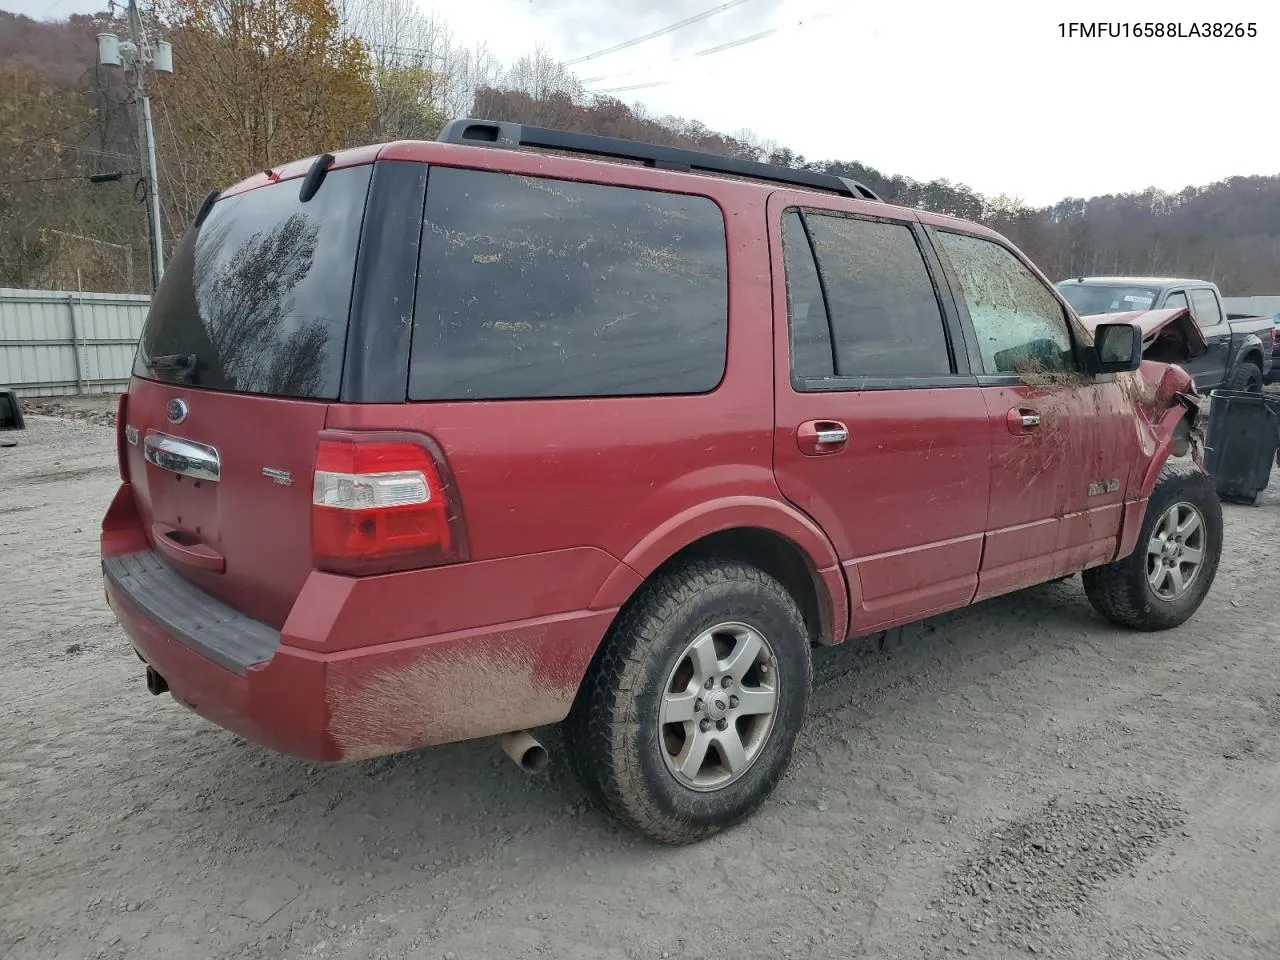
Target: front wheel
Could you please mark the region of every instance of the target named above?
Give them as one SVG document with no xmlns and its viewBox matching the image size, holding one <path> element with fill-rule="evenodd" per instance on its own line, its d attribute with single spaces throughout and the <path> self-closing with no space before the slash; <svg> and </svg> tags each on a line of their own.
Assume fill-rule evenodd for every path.
<svg viewBox="0 0 1280 960">
<path fill-rule="evenodd" d="M 1087 596 L 1096 610 L 1115 624 L 1151 632 L 1181 625 L 1197 611 L 1214 581 L 1223 543 L 1223 521 L 1221 505 L 1212 479 L 1190 461 L 1180 460 L 1166 464 L 1151 496 L 1135 550 L 1130 556 L 1108 565 L 1084 571 L 1082 578 Z"/>
<path fill-rule="evenodd" d="M 808 708 L 811 665 L 807 630 L 795 601 L 777 581 L 754 567 L 732 561 L 696 560 L 655 575 L 617 619 L 590 668 L 563 731 L 571 765 L 588 791 L 614 817 L 655 841 L 674 844 L 695 842 L 748 817 L 771 793 L 787 768 Z"/>
</svg>

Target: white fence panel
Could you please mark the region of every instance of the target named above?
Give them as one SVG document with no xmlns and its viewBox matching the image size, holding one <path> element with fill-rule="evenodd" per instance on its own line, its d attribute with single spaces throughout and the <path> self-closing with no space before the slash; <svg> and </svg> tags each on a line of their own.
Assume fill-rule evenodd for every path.
<svg viewBox="0 0 1280 960">
<path fill-rule="evenodd" d="M 126 385 L 151 298 L 145 295 L 88 293 L 0 288 L 0 386 L 15 388 L 19 395 L 34 396 L 117 392 Z"/>
</svg>

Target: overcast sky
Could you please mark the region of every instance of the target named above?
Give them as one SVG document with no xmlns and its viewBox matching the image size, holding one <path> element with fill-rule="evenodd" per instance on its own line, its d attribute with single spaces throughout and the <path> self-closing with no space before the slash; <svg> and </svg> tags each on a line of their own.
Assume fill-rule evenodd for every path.
<svg viewBox="0 0 1280 960">
<path fill-rule="evenodd" d="M 1257 23 L 1253 39 L 1063 39 L 1059 21 L 1116 20 L 1119 4 L 1097 0 L 1056 3 L 926 0 L 869 4 L 846 0 L 739 0 L 723 11 L 690 26 L 573 67 L 589 88 L 645 104 L 653 113 L 677 113 L 728 133 L 747 128 L 812 159 L 851 159 L 924 180 L 945 177 L 991 195 L 1005 193 L 1033 203 L 1155 186 L 1172 190 L 1237 174 L 1280 174 L 1280 125 L 1275 120 L 1280 77 L 1280 5 L 1271 0 L 1227 0 L 1211 4 L 1181 0 L 1126 0 L 1125 21 Z M 439 0 L 433 5 L 464 41 L 485 40 L 506 61 L 541 43 L 560 59 L 579 58 L 718 6 L 726 0 Z M 54 17 L 99 9 L 105 4 L 80 0 L 0 0 L 0 9 Z M 701 51 L 772 30 L 770 35 L 706 56 Z"/>
</svg>

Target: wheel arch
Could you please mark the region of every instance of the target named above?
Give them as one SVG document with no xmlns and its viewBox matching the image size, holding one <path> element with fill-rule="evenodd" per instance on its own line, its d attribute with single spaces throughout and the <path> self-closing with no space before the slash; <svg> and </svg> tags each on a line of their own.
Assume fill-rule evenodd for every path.
<svg viewBox="0 0 1280 960">
<path fill-rule="evenodd" d="M 777 579 L 799 604 L 813 643 L 841 643 L 847 636 L 849 603 L 848 586 L 835 548 L 815 522 L 790 506 L 764 497 L 734 497 L 691 508 L 656 528 L 623 557 L 622 563 L 598 590 L 592 604 L 593 609 L 623 607 L 654 573 L 686 559 L 712 556 L 749 563 Z"/>
<path fill-rule="evenodd" d="M 1244 335 L 1241 344 L 1236 350 L 1228 374 L 1232 374 L 1242 363 L 1253 362 L 1261 371 L 1263 367 L 1264 352 L 1261 338 L 1252 332 Z"/>
</svg>

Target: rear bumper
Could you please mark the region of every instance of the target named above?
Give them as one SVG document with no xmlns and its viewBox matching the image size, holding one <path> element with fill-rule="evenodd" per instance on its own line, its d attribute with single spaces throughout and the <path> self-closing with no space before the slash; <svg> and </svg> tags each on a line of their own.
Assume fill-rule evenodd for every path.
<svg viewBox="0 0 1280 960">
<path fill-rule="evenodd" d="M 103 558 L 107 599 L 138 654 L 165 679 L 175 699 L 216 724 L 280 752 L 318 761 L 351 760 L 559 722 L 567 714 L 584 671 L 615 611 L 582 611 L 377 645 L 322 652 L 291 645 L 287 623 L 284 634 L 218 603 L 180 578 L 149 550 Z M 340 604 L 331 621 L 342 622 Z"/>
</svg>

